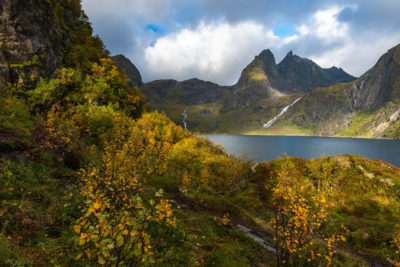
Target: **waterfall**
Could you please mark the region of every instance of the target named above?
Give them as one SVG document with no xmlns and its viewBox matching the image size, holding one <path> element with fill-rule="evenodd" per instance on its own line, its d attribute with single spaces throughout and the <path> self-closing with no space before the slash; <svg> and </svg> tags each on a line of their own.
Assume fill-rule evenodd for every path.
<svg viewBox="0 0 400 267">
<path fill-rule="evenodd" d="M 278 119 L 280 117 L 292 106 L 298 102 L 301 98 L 296 99 L 295 101 L 283 108 L 281 112 L 271 120 L 266 123 L 261 127 L 265 128 L 268 128 L 272 126 Z"/>
<path fill-rule="evenodd" d="M 186 121 L 187 117 L 187 113 L 186 112 L 188 108 L 185 108 L 182 114 L 184 118 L 183 119 L 183 125 L 185 130 L 187 130 L 187 125 Z"/>
</svg>

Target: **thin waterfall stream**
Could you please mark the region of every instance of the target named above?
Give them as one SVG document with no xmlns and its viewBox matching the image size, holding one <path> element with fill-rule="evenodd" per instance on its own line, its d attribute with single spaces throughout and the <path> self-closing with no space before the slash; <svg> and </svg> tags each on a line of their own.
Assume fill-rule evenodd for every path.
<svg viewBox="0 0 400 267">
<path fill-rule="evenodd" d="M 186 121 L 187 117 L 187 113 L 186 113 L 188 108 L 185 108 L 182 114 L 183 116 L 183 125 L 185 130 L 187 130 L 187 125 Z"/>
<path fill-rule="evenodd" d="M 289 108 L 298 102 L 301 98 L 296 99 L 295 101 L 288 105 L 284 107 L 280 113 L 271 120 L 266 123 L 261 127 L 265 128 L 270 128 L 278 119 L 280 117 L 285 113 L 286 113 Z"/>
</svg>

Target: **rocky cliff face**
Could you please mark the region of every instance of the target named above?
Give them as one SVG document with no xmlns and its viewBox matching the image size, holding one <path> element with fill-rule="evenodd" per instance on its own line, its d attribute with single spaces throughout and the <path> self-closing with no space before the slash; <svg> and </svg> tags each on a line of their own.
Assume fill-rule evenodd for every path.
<svg viewBox="0 0 400 267">
<path fill-rule="evenodd" d="M 376 109 L 380 107 L 389 100 L 396 101 L 400 101 L 400 45 L 398 45 L 391 49 L 379 59 L 375 66 L 363 75 L 355 82 L 349 95 L 352 105 L 355 109 L 360 109 L 367 110 Z"/>
<path fill-rule="evenodd" d="M 330 87 L 314 89 L 309 93 L 284 116 L 279 122 L 277 128 L 281 124 L 292 123 L 297 126 L 306 129 L 313 129 L 316 135 L 330 136 L 334 135 L 351 136 L 380 137 L 389 137 L 400 138 L 400 45 L 398 45 L 391 49 L 378 60 L 377 64 L 358 79 L 352 82 L 334 85 Z"/>
<path fill-rule="evenodd" d="M 63 38 L 58 23 L 54 19 L 53 9 L 48 1 L 36 0 L 21 1 L 13 0 L 1 0 L 0 5 L 0 84 L 23 82 L 29 82 L 32 78 L 40 76 L 47 77 L 51 75 L 56 69 L 62 65 L 63 49 L 61 49 Z"/>
<path fill-rule="evenodd" d="M 18 83 L 29 89 L 37 82 L 39 78 L 51 78 L 56 69 L 63 67 L 72 67 L 84 73 L 89 73 L 94 62 L 100 62 L 100 58 L 107 57 L 109 53 L 105 48 L 100 38 L 92 35 L 93 31 L 87 17 L 81 9 L 80 0 L 0 0 L 0 81 L 2 85 L 10 83 L 14 84 Z"/>
<path fill-rule="evenodd" d="M 123 55 L 117 55 L 112 57 L 112 58 L 114 62 L 118 67 L 121 70 L 126 74 L 129 80 L 132 84 L 134 86 L 140 87 L 143 85 L 142 78 L 140 73 L 134 64 L 127 58 Z"/>
<path fill-rule="evenodd" d="M 290 51 L 284 59 L 277 66 L 279 72 L 285 82 L 285 88 L 281 88 L 287 92 L 291 92 L 297 89 L 302 91 L 307 92 L 317 87 L 326 87 L 337 83 L 350 82 L 356 78 L 348 74 L 341 69 L 334 67 L 327 69 L 322 68 L 312 61 L 295 55 Z"/>
</svg>

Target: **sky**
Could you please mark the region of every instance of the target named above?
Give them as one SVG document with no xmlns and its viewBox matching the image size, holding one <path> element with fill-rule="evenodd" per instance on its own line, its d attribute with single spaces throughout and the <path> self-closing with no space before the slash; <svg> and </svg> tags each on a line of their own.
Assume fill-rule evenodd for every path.
<svg viewBox="0 0 400 267">
<path fill-rule="evenodd" d="M 100 0 L 83 0 L 82 5 L 92 24 L 95 34 L 99 35 L 112 55 L 123 54 L 131 60 L 140 71 L 145 82 L 160 79 L 170 79 L 183 80 L 197 78 L 214 82 L 223 85 L 231 85 L 237 82 L 242 70 L 264 49 L 271 49 L 278 64 L 291 49 L 294 54 L 313 60 L 322 67 L 338 66 L 356 77 L 361 75 L 374 65 L 381 55 L 394 46 L 400 43 L 400 0 L 279 0 Z"/>
</svg>

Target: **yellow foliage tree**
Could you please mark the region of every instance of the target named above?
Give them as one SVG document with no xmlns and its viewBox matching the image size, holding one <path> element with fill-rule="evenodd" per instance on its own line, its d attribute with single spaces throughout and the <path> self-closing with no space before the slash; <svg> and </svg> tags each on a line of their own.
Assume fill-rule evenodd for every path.
<svg viewBox="0 0 400 267">
<path fill-rule="evenodd" d="M 272 189 L 273 193 L 273 204 L 275 211 L 275 215 L 270 221 L 275 231 L 275 237 L 277 264 L 279 266 L 285 266 L 295 264 L 299 261 L 305 262 L 309 264 L 313 262 L 323 263 L 330 266 L 332 262 L 332 255 L 336 253 L 333 244 L 338 241 L 346 241 L 345 237 L 341 235 L 334 235 L 325 239 L 326 249 L 325 253 L 313 251 L 312 245 L 314 237 L 321 237 L 319 230 L 323 224 L 327 219 L 329 205 L 325 195 L 305 179 L 302 180 L 296 177 L 291 175 L 291 171 L 294 167 L 290 160 L 285 158 L 282 164 L 282 171 L 278 174 L 276 186 Z"/>
<path fill-rule="evenodd" d="M 245 158 L 238 158 L 234 156 L 228 156 L 220 147 L 213 144 L 205 138 L 189 137 L 184 139 L 175 145 L 170 152 L 169 157 L 169 169 L 174 171 L 177 175 L 176 176 L 182 178 L 181 183 L 185 188 L 197 188 L 201 185 L 211 186 L 214 190 L 223 193 L 230 192 L 241 189 L 245 184 L 246 178 L 249 173 L 249 165 Z"/>
<path fill-rule="evenodd" d="M 153 200 L 146 202 L 141 198 L 141 187 L 140 183 L 141 171 L 141 161 L 137 159 L 137 141 L 133 138 L 126 138 L 122 136 L 108 145 L 104 156 L 102 166 L 91 168 L 83 172 L 80 194 L 84 203 L 83 214 L 73 229 L 77 234 L 76 243 L 81 252 L 75 259 L 79 260 L 82 256 L 86 258 L 90 265 L 102 265 L 111 266 L 126 265 L 130 266 L 140 264 L 154 262 L 154 254 L 151 243 L 151 237 L 148 230 L 150 223 L 154 222 L 166 227 L 175 227 L 175 220 L 170 203 L 166 200 L 161 200 L 157 203 Z"/>
</svg>

